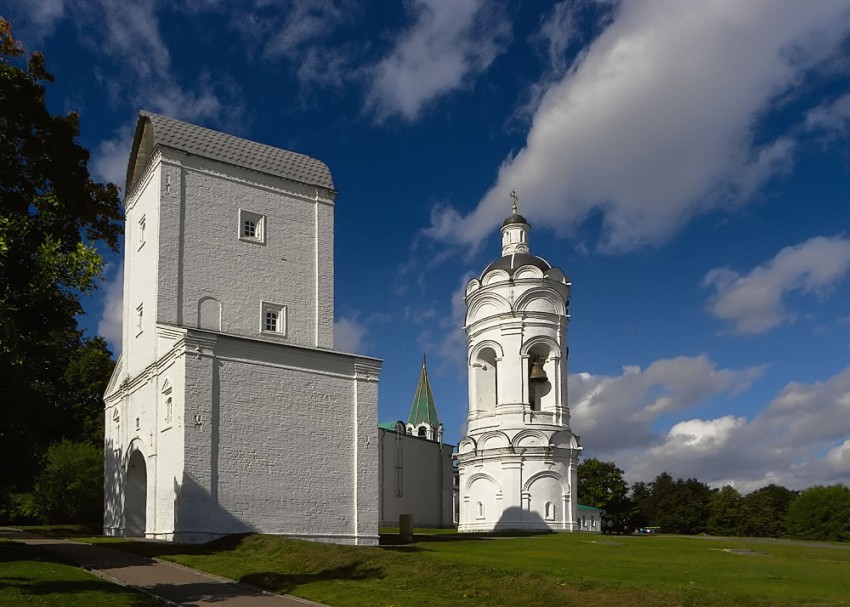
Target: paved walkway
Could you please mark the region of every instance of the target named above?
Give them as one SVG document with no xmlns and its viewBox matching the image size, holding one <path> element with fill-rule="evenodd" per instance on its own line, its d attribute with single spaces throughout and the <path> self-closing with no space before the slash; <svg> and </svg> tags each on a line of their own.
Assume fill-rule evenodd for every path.
<svg viewBox="0 0 850 607">
<path fill-rule="evenodd" d="M 253 587 L 155 559 L 151 559 L 109 547 L 46 537 L 6 527 L 0 527 L 0 536 L 12 540 L 44 549 L 68 561 L 79 565 L 101 577 L 118 584 L 135 588 L 169 605 L 180 607 L 186 606 L 245 607 L 324 607 L 318 603 L 295 597 L 272 594 Z"/>
</svg>

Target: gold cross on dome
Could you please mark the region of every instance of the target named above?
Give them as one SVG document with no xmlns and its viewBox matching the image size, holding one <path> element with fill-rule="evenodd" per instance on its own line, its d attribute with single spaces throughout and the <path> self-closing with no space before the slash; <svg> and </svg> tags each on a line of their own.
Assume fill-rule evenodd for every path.
<svg viewBox="0 0 850 607">
<path fill-rule="evenodd" d="M 515 191 L 515 189 L 512 189 L 510 196 L 512 200 L 512 213 L 515 214 L 517 213 L 517 203 L 518 197 Z"/>
</svg>

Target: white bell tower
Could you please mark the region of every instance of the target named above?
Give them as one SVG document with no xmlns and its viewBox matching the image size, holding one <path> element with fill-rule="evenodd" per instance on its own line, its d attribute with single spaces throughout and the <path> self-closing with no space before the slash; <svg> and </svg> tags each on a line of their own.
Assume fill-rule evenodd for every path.
<svg viewBox="0 0 850 607">
<path fill-rule="evenodd" d="M 467 435 L 458 446 L 460 497 L 459 532 L 502 530 L 578 530 L 576 515 L 576 468 L 581 447 L 570 428 L 566 389 L 568 308 L 571 282 L 561 270 L 529 252 L 528 236 L 530 227 L 525 218 L 518 214 L 516 193 L 512 192 L 512 213 L 501 226 L 502 256 L 489 265 L 478 278 L 467 283 L 465 331 L 468 339 L 469 414 Z"/>
</svg>

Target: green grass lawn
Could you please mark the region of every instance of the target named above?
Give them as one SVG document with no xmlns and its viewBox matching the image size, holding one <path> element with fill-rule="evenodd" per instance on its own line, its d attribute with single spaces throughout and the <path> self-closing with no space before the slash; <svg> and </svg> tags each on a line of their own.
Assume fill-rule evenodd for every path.
<svg viewBox="0 0 850 607">
<path fill-rule="evenodd" d="M 162 605 L 142 594 L 105 581 L 81 569 L 58 560 L 48 553 L 37 548 L 0 539 L 0 607 L 40 606 L 75 607 L 153 607 Z"/>
<path fill-rule="evenodd" d="M 116 546 L 173 561 L 247 583 L 341 607 L 498 606 L 508 607 L 601 606 L 850 605 L 850 551 L 847 546 L 738 539 L 711 539 L 671 536 L 627 537 L 580 534 L 559 534 L 517 537 L 492 537 L 419 534 L 412 545 L 381 548 L 338 546 L 260 535 L 234 536 L 201 547 L 141 542 L 117 542 Z"/>
</svg>

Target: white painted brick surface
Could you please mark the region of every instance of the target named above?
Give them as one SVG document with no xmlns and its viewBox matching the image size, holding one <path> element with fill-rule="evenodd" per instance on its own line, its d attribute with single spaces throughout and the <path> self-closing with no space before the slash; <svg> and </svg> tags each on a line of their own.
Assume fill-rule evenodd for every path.
<svg viewBox="0 0 850 607">
<path fill-rule="evenodd" d="M 136 505 L 127 502 L 128 460 L 136 450 L 143 455 L 147 473 L 145 534 L 150 537 L 200 542 L 227 533 L 250 531 L 293 535 L 327 541 L 373 544 L 377 542 L 378 504 L 377 384 L 381 361 L 333 352 L 333 193 L 167 149 L 155 152 L 140 186 L 128 196 L 125 265 L 123 355 L 105 396 L 105 534 L 123 535 Z M 261 331 L 261 302 L 284 305 L 288 314 L 285 336 Z M 263 244 L 240 240 L 239 209 L 265 216 Z M 199 300 L 211 297 L 221 303 L 221 331 L 197 330 Z M 135 247 L 138 217 L 146 216 L 145 246 Z M 170 385 L 173 411 L 171 424 L 165 422 L 165 386 Z M 137 335 L 134 316 L 140 302 L 143 306 L 143 330 Z"/>
</svg>

